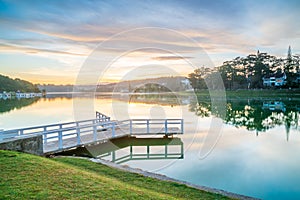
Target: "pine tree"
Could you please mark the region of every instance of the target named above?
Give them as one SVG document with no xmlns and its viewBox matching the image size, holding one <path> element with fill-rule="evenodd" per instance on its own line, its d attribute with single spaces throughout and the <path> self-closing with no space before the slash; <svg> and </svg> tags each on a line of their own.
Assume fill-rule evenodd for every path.
<svg viewBox="0 0 300 200">
<path fill-rule="evenodd" d="M 291 46 L 289 46 L 287 56 L 285 68 L 285 72 L 287 73 L 291 73 L 293 69 L 293 61 L 292 57 Z"/>
</svg>

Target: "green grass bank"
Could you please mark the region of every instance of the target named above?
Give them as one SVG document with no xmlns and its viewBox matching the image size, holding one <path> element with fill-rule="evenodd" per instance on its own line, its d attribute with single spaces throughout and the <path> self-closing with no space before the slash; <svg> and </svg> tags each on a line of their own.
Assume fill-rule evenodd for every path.
<svg viewBox="0 0 300 200">
<path fill-rule="evenodd" d="M 300 89 L 294 89 L 288 90 L 290 89 L 259 89 L 255 90 L 225 90 L 226 98 L 290 98 L 300 98 Z M 213 91 L 205 90 L 200 90 L 195 92 L 198 98 L 206 98 L 210 97 L 210 95 L 217 97 L 223 95 L 223 93 L 218 90 L 211 90 Z M 180 95 L 191 95 L 191 92 L 181 92 Z"/>
<path fill-rule="evenodd" d="M 137 174 L 123 171 L 83 159 L 60 157 L 51 159 L 18 152 L 0 150 L 0 199 L 169 199 L 229 199 L 220 195 L 195 189 L 182 184 L 154 179 Z"/>
</svg>

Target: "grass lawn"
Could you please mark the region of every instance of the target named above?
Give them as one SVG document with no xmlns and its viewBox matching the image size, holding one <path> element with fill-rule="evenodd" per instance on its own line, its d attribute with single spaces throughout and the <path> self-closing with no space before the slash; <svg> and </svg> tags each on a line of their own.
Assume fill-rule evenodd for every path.
<svg viewBox="0 0 300 200">
<path fill-rule="evenodd" d="M 295 98 L 300 98 L 300 90 L 298 89 L 294 89 L 290 90 L 286 89 L 258 89 L 256 90 L 227 90 L 225 91 L 226 95 L 226 98 L 279 98 L 284 98 L 288 97 Z M 195 92 L 196 96 L 201 99 L 202 98 L 210 98 L 210 94 L 214 97 L 222 97 L 223 93 L 218 90 L 213 90 L 209 92 L 208 90 L 201 90 Z M 182 92 L 179 94 L 184 95 L 191 95 L 191 92 Z"/>
<path fill-rule="evenodd" d="M 191 188 L 181 184 L 153 179 L 136 174 L 122 171 L 86 160 L 73 158 L 57 158 L 51 159 L 17 152 L 0 150 L 0 199 L 227 199 L 227 197 Z"/>
<path fill-rule="evenodd" d="M 226 91 L 226 96 L 229 97 L 262 97 L 269 98 L 286 97 L 300 97 L 300 90 L 295 90 L 281 89 L 283 90 L 278 89 L 274 90 L 268 89 L 259 90 L 242 90 L 230 91 Z"/>
</svg>

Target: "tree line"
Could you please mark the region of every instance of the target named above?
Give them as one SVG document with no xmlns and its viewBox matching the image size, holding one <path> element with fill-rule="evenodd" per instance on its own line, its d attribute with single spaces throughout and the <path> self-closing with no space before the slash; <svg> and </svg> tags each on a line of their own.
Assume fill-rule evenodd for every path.
<svg viewBox="0 0 300 200">
<path fill-rule="evenodd" d="M 16 91 L 25 92 L 40 92 L 40 91 L 37 87 L 37 86 L 27 81 L 16 78 L 16 79 L 9 78 L 8 76 L 4 76 L 0 74 L 0 92 L 5 92 L 3 91 L 10 92 L 18 92 Z"/>
<path fill-rule="evenodd" d="M 224 85 L 226 89 L 245 89 L 264 88 L 263 81 L 263 77 L 272 76 L 277 76 L 284 73 L 286 77 L 286 85 L 283 87 L 299 87 L 300 75 L 299 65 L 300 57 L 299 55 L 292 55 L 290 46 L 286 58 L 278 58 L 275 56 L 270 55 L 266 53 L 260 53 L 258 50 L 257 54 L 251 54 L 245 57 L 237 57 L 232 60 L 224 62 L 221 66 L 213 68 L 213 69 L 205 67 L 198 68 L 188 75 L 188 79 L 189 79 L 194 89 L 207 89 L 207 86 L 211 85 L 210 88 L 217 88 L 221 86 L 215 83 L 216 77 L 220 74 Z"/>
</svg>

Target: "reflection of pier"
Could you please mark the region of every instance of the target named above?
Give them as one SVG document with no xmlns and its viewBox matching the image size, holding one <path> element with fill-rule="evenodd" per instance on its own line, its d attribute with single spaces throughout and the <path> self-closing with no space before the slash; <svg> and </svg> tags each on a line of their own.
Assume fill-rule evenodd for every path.
<svg viewBox="0 0 300 200">
<path fill-rule="evenodd" d="M 129 153 L 126 155 L 118 156 L 116 150 L 106 155 L 105 154 L 99 157 L 103 158 L 109 156 L 111 156 L 111 161 L 116 163 L 118 164 L 130 161 L 131 160 L 144 160 L 165 159 L 182 159 L 183 157 L 183 144 L 181 140 L 177 138 L 173 139 L 171 141 L 163 139 L 143 139 L 139 138 L 141 139 L 136 139 L 133 143 L 129 145 Z M 136 153 L 133 151 L 134 147 L 145 147 L 144 151 L 147 151 L 144 153 L 136 152 Z M 180 147 L 174 152 L 170 152 L 169 149 L 170 146 L 174 146 Z M 152 147 L 159 147 L 160 150 L 156 149 L 155 151 L 152 151 Z M 160 153 L 161 151 L 162 149 L 162 153 Z"/>
<path fill-rule="evenodd" d="M 170 159 L 182 159 L 184 156 L 184 152 L 183 143 L 180 138 L 145 138 L 125 137 L 121 137 L 123 138 L 113 139 L 108 141 L 108 142 L 95 145 L 91 145 L 87 147 L 80 147 L 75 150 L 64 152 L 64 154 L 71 155 L 88 156 L 107 159 L 118 164 L 126 162 L 133 160 L 147 160 Z M 137 152 L 135 148 L 139 148 Z"/>
<path fill-rule="evenodd" d="M 144 136 L 155 135 L 162 135 L 166 137 L 176 134 L 183 134 L 183 119 L 133 119 L 121 121 L 111 121 L 109 117 L 97 112 L 97 118 L 95 119 L 64 123 L 41 126 L 19 129 L 3 131 L 0 134 L 0 143 L 4 143 L 8 141 L 21 140 L 24 138 L 42 136 L 42 141 L 43 153 L 49 153 L 60 152 L 72 148 L 100 142 L 104 142 L 110 139 L 126 136 L 136 136 L 140 135 Z"/>
</svg>

